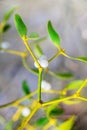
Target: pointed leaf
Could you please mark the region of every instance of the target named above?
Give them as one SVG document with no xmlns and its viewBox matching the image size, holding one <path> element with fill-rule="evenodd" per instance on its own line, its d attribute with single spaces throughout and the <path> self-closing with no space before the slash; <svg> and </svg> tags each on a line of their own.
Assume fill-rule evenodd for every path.
<svg viewBox="0 0 87 130">
<path fill-rule="evenodd" d="M 82 61 L 87 63 L 87 57 L 77 57 L 78 60 Z"/>
<path fill-rule="evenodd" d="M 83 81 L 84 80 L 77 80 L 73 81 L 67 85 L 64 89 L 67 90 L 72 90 L 76 89 L 80 87 Z"/>
<path fill-rule="evenodd" d="M 38 119 L 35 124 L 37 126 L 42 126 L 46 125 L 49 121 L 47 117 L 42 117 Z"/>
<path fill-rule="evenodd" d="M 14 7 L 12 8 L 6 12 L 6 13 L 3 18 L 3 21 L 7 22 L 13 13 L 16 9 L 18 7 Z"/>
<path fill-rule="evenodd" d="M 24 80 L 22 83 L 22 89 L 26 95 L 31 93 L 29 86 L 27 82 L 27 81 Z"/>
<path fill-rule="evenodd" d="M 4 32 L 8 31 L 11 27 L 11 25 L 10 24 L 6 24 L 3 28 L 2 31 Z"/>
<path fill-rule="evenodd" d="M 66 79 L 74 77 L 73 76 L 73 74 L 71 73 L 59 73 L 56 75 L 60 78 Z"/>
<path fill-rule="evenodd" d="M 52 109 L 49 113 L 49 116 L 52 117 L 59 116 L 63 114 L 64 112 L 65 111 L 61 108 L 56 108 Z"/>
<path fill-rule="evenodd" d="M 27 28 L 22 19 L 17 13 L 14 18 L 15 25 L 18 32 L 21 37 L 22 37 L 27 35 Z"/>
<path fill-rule="evenodd" d="M 43 53 L 41 48 L 37 43 L 34 47 L 34 51 L 35 55 L 39 58 L 42 54 L 43 56 Z"/>
<path fill-rule="evenodd" d="M 71 130 L 73 126 L 75 120 L 75 116 L 72 116 L 72 117 L 60 125 L 57 130 Z"/>
<path fill-rule="evenodd" d="M 34 32 L 30 33 L 29 39 L 30 38 L 39 38 L 39 37 L 38 33 Z"/>
<path fill-rule="evenodd" d="M 54 29 L 52 25 L 51 21 L 48 21 L 48 31 L 50 38 L 54 44 L 59 50 L 60 48 L 60 38 L 58 34 Z"/>
</svg>

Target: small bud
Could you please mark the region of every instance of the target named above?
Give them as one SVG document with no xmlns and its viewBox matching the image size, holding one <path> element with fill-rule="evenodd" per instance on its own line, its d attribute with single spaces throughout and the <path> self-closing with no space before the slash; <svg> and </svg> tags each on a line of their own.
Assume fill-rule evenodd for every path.
<svg viewBox="0 0 87 130">
<path fill-rule="evenodd" d="M 25 107 L 22 111 L 21 115 L 22 114 L 25 118 L 26 117 L 30 114 L 31 110 L 29 108 Z"/>
<path fill-rule="evenodd" d="M 51 87 L 51 84 L 44 80 L 43 80 L 41 84 L 41 88 L 47 91 L 51 89 L 52 85 Z"/>
</svg>

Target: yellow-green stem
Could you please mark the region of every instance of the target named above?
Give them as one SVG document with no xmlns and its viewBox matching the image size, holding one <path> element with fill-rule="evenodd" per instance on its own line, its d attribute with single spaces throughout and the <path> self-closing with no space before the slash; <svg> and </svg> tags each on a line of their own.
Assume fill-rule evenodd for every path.
<svg viewBox="0 0 87 130">
<path fill-rule="evenodd" d="M 86 101 L 87 103 L 87 98 L 85 98 L 81 96 L 77 97 L 77 98 L 83 101 Z"/>
<path fill-rule="evenodd" d="M 21 98 L 12 102 L 5 104 L 0 106 L 0 110 L 2 108 L 4 108 L 12 106 L 16 106 L 16 107 L 22 102 L 27 99 L 31 97 L 37 93 L 37 90 L 33 92 L 32 93 Z"/>
<path fill-rule="evenodd" d="M 85 79 L 82 83 L 82 84 L 78 90 L 77 89 L 76 94 L 80 94 L 81 90 L 83 89 L 87 82 L 87 79 Z"/>
<path fill-rule="evenodd" d="M 41 66 L 38 61 L 36 57 L 32 51 L 26 39 L 27 38 L 23 38 L 24 43 L 27 49 L 36 63 L 38 66 L 38 68 L 41 68 Z"/>
<path fill-rule="evenodd" d="M 30 72 L 35 73 L 33 74 L 38 75 L 38 73 L 34 72 L 32 68 L 30 68 L 26 62 L 26 61 L 25 57 L 22 57 L 22 62 L 24 67 Z"/>
<path fill-rule="evenodd" d="M 59 48 L 57 53 L 50 59 L 48 61 L 49 63 L 56 58 L 62 54 L 65 54 L 65 49 Z"/>
<path fill-rule="evenodd" d="M 48 60 L 49 63 L 60 55 L 61 55 L 61 51 L 59 52 L 57 52 L 53 57 Z"/>
<path fill-rule="evenodd" d="M 2 50 L 3 52 L 13 54 L 18 56 L 25 57 L 27 56 L 27 53 L 25 52 L 21 52 L 13 50 Z"/>
<path fill-rule="evenodd" d="M 11 102 L 0 106 L 0 110 L 2 108 L 4 108 L 12 106 L 17 107 L 20 103 L 29 98 L 35 95 L 35 93 L 36 95 L 38 91 L 36 90 L 30 94 L 20 98 L 17 100 L 15 100 Z M 48 91 L 42 90 L 43 93 L 50 93 L 61 94 L 61 91 L 51 90 Z"/>
<path fill-rule="evenodd" d="M 49 74 L 54 77 L 58 78 L 58 76 L 53 72 L 49 70 L 48 69 L 48 74 Z"/>
<path fill-rule="evenodd" d="M 41 102 L 41 87 L 42 75 L 42 68 L 39 69 L 38 82 L 38 101 Z"/>
<path fill-rule="evenodd" d="M 72 96 L 74 95 L 67 97 L 64 98 L 51 101 L 45 102 L 42 104 L 43 107 L 48 105 L 52 105 L 53 104 L 62 102 L 76 97 Z"/>
<path fill-rule="evenodd" d="M 66 57 L 70 59 L 78 61 L 82 61 L 82 60 L 76 57 L 69 56 L 69 55 L 63 52 L 61 54 Z"/>
</svg>

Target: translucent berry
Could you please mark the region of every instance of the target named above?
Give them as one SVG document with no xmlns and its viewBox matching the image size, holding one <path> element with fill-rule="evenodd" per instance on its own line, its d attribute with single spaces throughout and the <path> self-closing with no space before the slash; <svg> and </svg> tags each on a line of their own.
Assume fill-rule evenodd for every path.
<svg viewBox="0 0 87 130">
<path fill-rule="evenodd" d="M 48 67 L 48 61 L 46 57 L 47 56 L 42 55 L 38 60 L 38 61 L 41 66 L 41 67 L 46 68 Z M 35 62 L 34 65 L 37 69 L 38 67 L 38 66 Z"/>
<path fill-rule="evenodd" d="M 22 111 L 21 115 L 22 114 L 25 118 L 26 117 L 30 114 L 31 110 L 29 108 L 25 107 Z"/>
<path fill-rule="evenodd" d="M 10 48 L 9 47 L 9 43 L 4 41 L 4 42 L 1 43 L 1 48 L 6 49 Z"/>
<path fill-rule="evenodd" d="M 52 85 L 51 87 L 51 84 L 44 80 L 42 80 L 41 87 L 43 89 L 47 91 L 51 89 Z"/>
</svg>

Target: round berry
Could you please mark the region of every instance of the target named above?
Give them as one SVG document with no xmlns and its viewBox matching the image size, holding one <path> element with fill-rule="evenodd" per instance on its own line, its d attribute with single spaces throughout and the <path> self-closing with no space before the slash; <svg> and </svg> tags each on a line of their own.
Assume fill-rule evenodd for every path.
<svg viewBox="0 0 87 130">
<path fill-rule="evenodd" d="M 46 60 L 39 60 L 40 65 L 44 68 L 47 68 L 48 66 L 48 61 Z"/>
<path fill-rule="evenodd" d="M 9 43 L 4 41 L 4 42 L 1 43 L 1 48 L 5 49 L 9 48 Z"/>
<path fill-rule="evenodd" d="M 21 115 L 22 114 L 25 118 L 26 117 L 30 114 L 31 110 L 29 108 L 25 107 L 22 111 Z"/>
<path fill-rule="evenodd" d="M 42 80 L 41 84 L 41 88 L 47 91 L 51 89 L 51 84 L 44 80 Z"/>
</svg>

